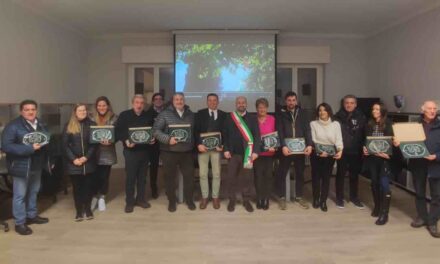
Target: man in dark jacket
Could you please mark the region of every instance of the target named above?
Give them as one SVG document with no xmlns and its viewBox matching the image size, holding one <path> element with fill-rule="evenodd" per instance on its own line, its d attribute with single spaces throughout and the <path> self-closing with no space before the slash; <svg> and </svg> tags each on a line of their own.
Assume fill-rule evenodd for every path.
<svg viewBox="0 0 440 264">
<path fill-rule="evenodd" d="M 286 206 L 285 192 L 286 188 L 286 176 L 292 162 L 294 163 L 295 169 L 295 200 L 301 208 L 308 209 L 309 207 L 306 202 L 302 199 L 303 195 L 305 160 L 305 156 L 310 156 L 312 149 L 312 139 L 309 119 L 306 112 L 298 106 L 297 95 L 292 91 L 285 94 L 285 101 L 286 105 L 277 116 L 277 128 L 280 139 L 280 145 L 282 150 L 282 154 L 280 158 L 280 163 L 276 180 L 277 192 L 280 198 L 280 209 L 285 210 Z M 285 143 L 286 138 L 305 138 L 306 147 L 303 155 L 291 155 Z"/>
<path fill-rule="evenodd" d="M 37 195 L 40 189 L 41 175 L 42 170 L 46 168 L 50 171 L 46 150 L 44 145 L 37 143 L 32 143 L 30 135 L 40 135 L 31 133 L 40 132 L 47 133 L 46 129 L 37 118 L 37 103 L 32 100 L 25 100 L 20 103 L 21 116 L 11 121 L 5 128 L 2 135 L 2 151 L 7 154 L 7 160 L 8 172 L 13 178 L 13 215 L 15 219 L 15 231 L 21 235 L 28 235 L 32 234 L 32 230 L 27 226 L 31 224 L 47 224 L 49 220 L 38 215 L 37 204 Z"/>
<path fill-rule="evenodd" d="M 124 147 L 124 151 L 126 178 L 126 200 L 125 213 L 132 213 L 135 205 L 145 209 L 150 207 L 150 205 L 146 199 L 145 195 L 146 175 L 146 169 L 150 149 L 147 144 L 134 144 L 129 141 L 129 128 L 144 127 L 153 126 L 153 116 L 144 111 L 144 103 L 145 103 L 143 95 L 137 94 L 132 98 L 132 108 L 121 113 L 116 124 L 115 130 L 117 139 L 123 142 Z M 135 185 L 136 187 L 136 198 L 135 195 Z M 151 144 L 155 144 L 153 140 Z"/>
<path fill-rule="evenodd" d="M 236 97 L 236 111 L 230 113 L 226 118 L 223 131 L 224 141 L 224 156 L 228 161 L 228 175 L 227 184 L 229 195 L 228 211 L 231 212 L 235 210 L 236 198 L 237 191 L 242 191 L 243 205 L 248 212 L 253 212 L 253 208 L 250 202 L 252 186 L 253 186 L 253 176 L 252 163 L 257 158 L 261 148 L 259 127 L 257 117 L 247 112 L 247 99 L 242 96 Z"/>
<path fill-rule="evenodd" d="M 160 147 L 159 142 L 156 141 L 151 147 L 149 158 L 150 184 L 153 199 L 157 199 L 159 195 L 158 191 L 157 180 L 158 171 L 159 165 Z M 163 96 L 159 93 L 155 93 L 152 97 L 152 103 L 151 107 L 147 110 L 147 114 L 152 116 L 154 121 L 155 121 L 157 117 L 164 107 Z"/>
<path fill-rule="evenodd" d="M 221 153 L 222 149 L 219 147 L 216 149 L 208 150 L 202 142 L 200 135 L 201 133 L 214 132 L 221 132 L 226 117 L 226 113 L 218 109 L 219 100 L 218 99 L 218 94 L 212 93 L 207 95 L 207 108 L 198 111 L 196 115 L 195 128 L 195 135 L 197 148 L 199 152 L 198 157 L 200 180 L 200 184 L 202 195 L 202 199 L 200 203 L 200 209 L 205 209 L 208 203 L 209 189 L 208 175 L 209 167 L 209 163 L 211 163 L 212 175 L 212 189 L 213 207 L 218 210 L 220 207 L 219 191 L 220 187 L 221 163 Z"/>
<path fill-rule="evenodd" d="M 336 188 L 336 206 L 339 208 L 344 208 L 344 182 L 347 171 L 349 172 L 350 192 L 350 202 L 359 209 L 364 209 L 364 206 L 359 199 L 358 192 L 358 182 L 359 176 L 362 166 L 362 149 L 365 138 L 364 132 L 365 132 L 366 119 L 364 115 L 357 107 L 357 98 L 353 95 L 346 95 L 342 100 L 341 109 L 335 114 L 335 119 L 340 122 L 342 133 L 344 148 L 342 158 L 337 163 Z"/>
<path fill-rule="evenodd" d="M 193 133 L 194 131 L 194 114 L 185 103 L 184 93 L 175 93 L 172 98 L 172 104 L 158 115 L 153 128 L 153 135 L 160 143 L 160 147 L 165 177 L 166 192 L 169 202 L 168 211 L 175 212 L 177 202 L 175 180 L 177 173 L 178 166 L 183 176 L 184 186 L 184 193 L 185 199 L 188 209 L 192 210 L 196 209 L 193 199 L 194 177 L 194 161 L 193 157 L 194 139 Z"/>
<path fill-rule="evenodd" d="M 440 234 L 437 228 L 437 222 L 440 216 L 440 130 L 440 121 L 437 112 L 438 108 L 435 102 L 431 101 L 426 101 L 422 107 L 423 114 L 419 121 L 423 126 L 426 138 L 425 143 L 430 155 L 424 158 L 410 159 L 409 162 L 408 167 L 412 174 L 413 183 L 416 194 L 415 200 L 418 217 L 411 223 L 411 227 L 418 228 L 426 225 L 429 232 L 434 238 L 440 238 Z M 429 212 L 427 208 L 426 193 L 426 188 L 428 179 L 429 181 L 431 201 Z"/>
</svg>

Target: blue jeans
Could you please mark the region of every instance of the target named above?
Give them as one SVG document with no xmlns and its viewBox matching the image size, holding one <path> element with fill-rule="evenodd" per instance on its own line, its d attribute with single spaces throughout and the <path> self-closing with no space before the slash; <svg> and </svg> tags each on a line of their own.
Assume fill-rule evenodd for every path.
<svg viewBox="0 0 440 264">
<path fill-rule="evenodd" d="M 33 218 L 38 215 L 37 208 L 37 195 L 40 189 L 41 177 L 41 171 L 34 171 L 29 173 L 28 177 L 13 177 L 13 199 L 12 203 L 13 211 L 13 215 L 15 219 L 15 225 L 21 225 L 26 223 L 26 218 Z"/>
</svg>

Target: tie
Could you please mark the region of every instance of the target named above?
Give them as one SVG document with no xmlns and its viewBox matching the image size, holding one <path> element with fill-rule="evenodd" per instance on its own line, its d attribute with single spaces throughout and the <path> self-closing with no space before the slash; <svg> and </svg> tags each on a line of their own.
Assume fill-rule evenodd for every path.
<svg viewBox="0 0 440 264">
<path fill-rule="evenodd" d="M 215 118 L 214 113 L 212 110 L 210 113 L 210 117 L 211 121 L 215 121 Z"/>
</svg>

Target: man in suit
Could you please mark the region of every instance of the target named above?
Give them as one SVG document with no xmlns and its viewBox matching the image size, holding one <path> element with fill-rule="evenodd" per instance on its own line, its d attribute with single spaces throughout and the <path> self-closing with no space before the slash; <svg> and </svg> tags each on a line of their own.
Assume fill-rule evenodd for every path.
<svg viewBox="0 0 440 264">
<path fill-rule="evenodd" d="M 228 211 L 231 212 L 235 210 L 236 198 L 236 193 L 239 189 L 242 193 L 243 201 L 243 205 L 248 212 L 253 212 L 253 208 L 250 202 L 251 191 L 253 184 L 253 172 L 252 167 L 253 161 L 257 158 L 260 151 L 260 147 L 261 143 L 258 122 L 256 116 L 252 115 L 247 112 L 247 99 L 242 96 L 238 96 L 235 101 L 236 107 L 236 111 L 232 112 L 226 117 L 223 134 L 224 138 L 224 156 L 228 161 L 228 184 L 229 198 Z"/>
<path fill-rule="evenodd" d="M 212 192 L 213 206 L 216 210 L 220 208 L 219 192 L 220 186 L 221 164 L 220 165 L 221 159 L 220 153 L 222 150 L 221 146 L 209 151 L 203 143 L 200 134 L 210 132 L 221 132 L 226 115 L 226 113 L 218 109 L 219 100 L 218 99 L 218 95 L 214 93 L 207 94 L 207 108 L 198 111 L 196 115 L 195 128 L 195 136 L 198 152 L 199 152 L 198 157 L 200 180 L 200 184 L 202 195 L 202 199 L 200 203 L 200 209 L 205 209 L 208 203 L 209 189 L 208 175 L 209 167 L 209 163 L 211 163 L 212 175 L 213 176 L 212 183 Z"/>
</svg>

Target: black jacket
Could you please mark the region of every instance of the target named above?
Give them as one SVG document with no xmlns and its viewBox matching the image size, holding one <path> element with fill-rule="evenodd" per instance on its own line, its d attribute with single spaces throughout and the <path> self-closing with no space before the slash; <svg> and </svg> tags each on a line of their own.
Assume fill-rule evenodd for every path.
<svg viewBox="0 0 440 264">
<path fill-rule="evenodd" d="M 231 114 L 227 114 L 225 119 L 223 132 L 222 134 L 224 138 L 224 152 L 228 151 L 232 154 L 244 155 L 244 150 L 246 149 L 247 145 L 239 130 L 232 119 Z M 247 112 L 243 117 L 243 118 L 251 132 L 253 136 L 254 140 L 253 153 L 260 153 L 261 146 L 260 133 L 259 128 L 258 121 L 255 115 Z"/>
<path fill-rule="evenodd" d="M 335 114 L 335 119 L 341 124 L 341 128 L 343 140 L 344 148 L 344 154 L 356 154 L 360 155 L 362 152 L 362 148 L 364 144 L 365 140 L 365 131 L 366 119 L 363 113 L 359 109 L 355 109 L 350 115 L 343 107 Z"/>
<path fill-rule="evenodd" d="M 144 111 L 138 116 L 133 109 L 129 109 L 120 113 L 118 120 L 116 121 L 115 130 L 117 140 L 122 141 L 125 149 L 131 151 L 140 151 L 147 150 L 150 146 L 147 144 L 137 144 L 132 148 L 127 148 L 125 141 L 129 138 L 129 133 L 128 135 L 129 128 L 142 127 L 153 126 L 153 117 L 151 113 Z"/>
<path fill-rule="evenodd" d="M 80 122 L 81 129 L 80 133 L 74 134 L 67 133 L 67 125 L 65 126 L 62 137 L 62 141 L 64 149 L 65 156 L 67 160 L 67 173 L 70 175 L 83 175 L 91 173 L 95 171 L 96 167 L 96 160 L 95 155 L 97 144 L 89 144 L 90 130 L 90 125 L 96 125 L 96 123 L 92 121 L 88 118 L 87 118 Z M 87 157 L 87 162 L 80 166 L 73 165 L 73 161 L 78 158 L 82 157 L 83 156 Z"/>
<path fill-rule="evenodd" d="M 300 139 L 300 137 L 304 138 L 307 146 L 313 146 L 310 123 L 310 120 L 305 110 L 301 109 L 300 107 L 296 107 L 294 111 L 294 115 L 296 116 L 295 123 L 295 137 Z M 292 127 L 293 119 L 292 115 L 284 106 L 276 116 L 276 128 L 279 134 L 281 147 L 285 146 L 284 138 L 293 138 L 293 131 Z"/>
<path fill-rule="evenodd" d="M 211 132 L 222 132 L 223 126 L 227 115 L 224 111 L 220 110 L 217 110 L 217 116 L 218 114 L 216 121 L 218 125 L 218 129 L 215 129 L 215 131 L 208 131 L 208 129 L 210 117 L 208 108 L 206 108 L 198 111 L 195 116 L 195 130 L 194 128 L 195 133 L 194 133 L 196 145 L 201 144 L 200 134 L 202 133 Z"/>
</svg>

